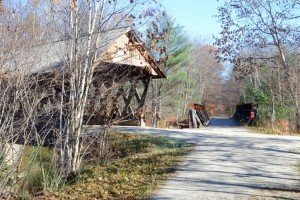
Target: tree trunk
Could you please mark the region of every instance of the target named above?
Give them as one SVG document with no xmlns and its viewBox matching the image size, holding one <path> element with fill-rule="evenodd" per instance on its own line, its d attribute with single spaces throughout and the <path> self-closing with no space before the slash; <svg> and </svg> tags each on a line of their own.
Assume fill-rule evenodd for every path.
<svg viewBox="0 0 300 200">
<path fill-rule="evenodd" d="M 152 120 L 151 124 L 153 128 L 154 127 L 155 129 L 156 125 L 155 127 L 156 121 L 157 105 L 157 87 L 156 80 L 152 80 L 151 84 L 152 100 L 152 107 L 151 105 L 152 109 L 151 108 L 152 112 Z"/>
<path fill-rule="evenodd" d="M 300 112 L 299 97 L 298 99 L 299 95 L 298 93 L 299 93 L 298 83 L 296 83 L 296 87 L 295 98 L 295 109 L 296 107 L 295 111 L 296 110 L 295 114 L 296 126 L 296 130 L 299 134 L 300 132 Z"/>
<path fill-rule="evenodd" d="M 273 91 L 274 90 L 271 90 L 272 100 L 272 113 L 271 122 L 273 132 L 275 128 L 275 126 L 274 128 L 276 118 L 275 105 L 275 97 Z"/>
</svg>

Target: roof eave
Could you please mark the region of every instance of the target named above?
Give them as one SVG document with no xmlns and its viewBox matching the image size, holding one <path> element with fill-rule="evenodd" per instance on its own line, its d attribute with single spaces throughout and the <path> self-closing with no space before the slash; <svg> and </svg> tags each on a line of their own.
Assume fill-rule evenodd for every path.
<svg viewBox="0 0 300 200">
<path fill-rule="evenodd" d="M 167 77 L 166 73 L 164 69 L 160 67 L 153 55 L 150 52 L 145 46 L 143 41 L 139 38 L 135 31 L 134 32 L 131 28 L 127 33 L 127 36 L 130 37 L 134 38 L 138 44 L 142 44 L 143 45 L 139 45 L 144 49 L 144 51 L 148 52 L 148 53 L 151 58 L 151 62 L 149 62 L 149 63 L 154 70 L 158 75 L 159 76 L 153 76 L 152 78 L 158 79 L 161 78 L 167 78 Z"/>
</svg>

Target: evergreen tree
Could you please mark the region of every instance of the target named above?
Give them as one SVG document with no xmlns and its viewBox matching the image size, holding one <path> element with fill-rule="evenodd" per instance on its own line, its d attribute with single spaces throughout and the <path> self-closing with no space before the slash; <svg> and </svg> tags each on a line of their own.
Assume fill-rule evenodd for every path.
<svg viewBox="0 0 300 200">
<path fill-rule="evenodd" d="M 184 111 L 190 87 L 193 85 L 189 78 L 188 68 L 190 60 L 191 45 L 187 36 L 184 31 L 183 26 L 178 25 L 172 18 L 164 14 L 160 16 L 157 22 L 153 22 L 147 34 L 147 43 L 152 52 L 155 56 L 162 68 L 164 68 L 168 77 L 166 80 L 153 80 L 151 91 L 152 95 L 151 99 L 152 103 L 152 111 L 153 117 L 152 122 L 152 126 L 156 127 L 158 125 L 158 121 L 161 117 L 165 117 L 176 114 L 177 117 L 181 117 Z"/>
</svg>

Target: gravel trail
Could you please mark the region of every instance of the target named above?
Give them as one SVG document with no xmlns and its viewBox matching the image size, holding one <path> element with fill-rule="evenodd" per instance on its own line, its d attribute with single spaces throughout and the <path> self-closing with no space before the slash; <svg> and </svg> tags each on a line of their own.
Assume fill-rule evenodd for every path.
<svg viewBox="0 0 300 200">
<path fill-rule="evenodd" d="M 186 158 L 185 162 L 178 166 L 176 174 L 169 179 L 153 196 L 151 199 L 176 199 L 180 200 L 199 199 L 234 199 L 238 200 L 243 199 L 273 199 L 300 199 L 300 183 L 299 170 L 297 166 L 300 162 L 300 137 L 294 136 L 282 136 L 264 135 L 256 133 L 252 133 L 248 130 L 239 126 L 233 119 L 219 118 L 215 118 L 211 122 L 209 127 L 191 130 L 190 129 L 178 130 L 157 129 L 132 127 L 120 127 L 114 128 L 120 131 L 145 134 L 162 135 L 170 137 L 180 138 L 196 144 L 195 149 Z"/>
</svg>

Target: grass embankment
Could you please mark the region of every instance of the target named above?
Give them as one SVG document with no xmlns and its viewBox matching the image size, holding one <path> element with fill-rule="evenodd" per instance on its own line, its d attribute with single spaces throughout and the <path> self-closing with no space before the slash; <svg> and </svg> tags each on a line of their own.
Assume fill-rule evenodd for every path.
<svg viewBox="0 0 300 200">
<path fill-rule="evenodd" d="M 86 166 L 81 175 L 80 179 L 77 183 L 63 187 L 60 191 L 54 195 L 60 199 L 96 199 L 141 199 L 146 197 L 174 171 L 174 167 L 179 163 L 181 156 L 182 156 L 188 153 L 189 149 L 188 145 L 182 141 L 160 137 L 156 137 L 144 135 L 120 134 L 112 134 L 112 148 L 113 156 L 111 160 L 106 163 L 100 164 L 93 164 Z"/>
<path fill-rule="evenodd" d="M 261 126 L 253 127 L 247 126 L 247 129 L 248 127 L 250 131 L 258 133 L 273 135 L 300 135 L 300 134 L 294 131 L 287 131 L 281 128 L 276 128 L 272 129 L 271 127 L 265 127 Z"/>
<path fill-rule="evenodd" d="M 77 180 L 62 187 L 58 190 L 36 198 L 38 199 L 44 198 L 51 199 L 142 199 L 146 198 L 164 181 L 174 172 L 174 168 L 191 149 L 190 145 L 180 140 L 154 136 L 113 133 L 111 136 L 111 149 L 112 156 L 108 161 L 90 164 L 86 164 Z"/>
</svg>

